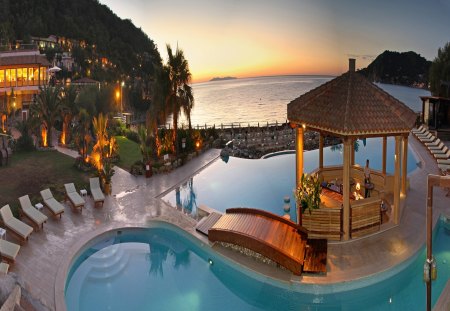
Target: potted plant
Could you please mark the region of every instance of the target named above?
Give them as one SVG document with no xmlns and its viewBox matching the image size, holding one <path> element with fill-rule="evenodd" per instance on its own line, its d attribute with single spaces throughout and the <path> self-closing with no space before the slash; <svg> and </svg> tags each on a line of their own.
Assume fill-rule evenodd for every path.
<svg viewBox="0 0 450 311">
<path fill-rule="evenodd" d="M 299 185 L 297 187 L 295 194 L 297 206 L 301 207 L 302 215 L 307 209 L 311 213 L 313 209 L 317 209 L 320 207 L 321 199 L 320 200 L 321 189 L 320 182 L 317 174 L 310 175 L 306 174 L 303 174 L 300 181 Z"/>
</svg>

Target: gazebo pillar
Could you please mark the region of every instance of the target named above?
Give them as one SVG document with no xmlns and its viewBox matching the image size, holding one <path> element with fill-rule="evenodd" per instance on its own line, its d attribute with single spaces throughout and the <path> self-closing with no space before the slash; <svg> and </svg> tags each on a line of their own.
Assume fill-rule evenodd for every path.
<svg viewBox="0 0 450 311">
<path fill-rule="evenodd" d="M 395 165 L 394 176 L 394 199 L 393 216 L 394 224 L 398 224 L 399 222 L 400 195 L 401 186 L 400 165 L 401 141 L 402 137 L 400 136 L 396 136 L 395 139 L 395 150 L 394 161 Z"/>
<path fill-rule="evenodd" d="M 300 182 L 303 172 L 303 156 L 304 142 L 303 144 L 304 136 L 304 129 L 301 125 L 296 127 L 296 183 L 295 188 L 297 188 Z M 301 207 L 297 206 L 297 220 L 298 224 L 301 224 Z"/>
<path fill-rule="evenodd" d="M 322 133 L 319 133 L 319 169 L 322 170 L 323 168 L 323 154 L 324 142 L 324 138 Z"/>
<path fill-rule="evenodd" d="M 387 138 L 385 135 L 382 140 L 382 173 L 385 177 L 386 173 L 386 165 L 387 147 Z"/>
<path fill-rule="evenodd" d="M 355 165 L 355 140 L 353 139 L 351 139 L 351 166 Z"/>
<path fill-rule="evenodd" d="M 352 139 L 348 138 L 345 138 L 344 141 L 343 167 L 343 229 L 342 227 L 343 233 L 343 240 L 349 240 L 350 236 L 350 175 L 351 163 Z"/>
<path fill-rule="evenodd" d="M 401 188 L 401 193 L 402 195 L 406 195 L 407 172 L 407 168 L 408 148 L 408 136 L 405 135 L 403 138 L 403 142 L 402 161 L 402 169 Z"/>
</svg>

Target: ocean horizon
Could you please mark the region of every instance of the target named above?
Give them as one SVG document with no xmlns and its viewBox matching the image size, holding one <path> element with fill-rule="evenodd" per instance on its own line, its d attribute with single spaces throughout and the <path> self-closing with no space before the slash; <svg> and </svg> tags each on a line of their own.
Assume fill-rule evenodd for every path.
<svg viewBox="0 0 450 311">
<path fill-rule="evenodd" d="M 191 114 L 191 122 L 193 126 L 214 126 L 218 127 L 222 125 L 227 126 L 231 124 L 245 126 L 249 125 L 283 123 L 287 121 L 287 104 L 303 94 L 336 77 L 335 76 L 323 75 L 282 75 L 280 76 L 265 76 L 246 78 L 239 78 L 226 80 L 201 82 L 192 84 L 195 102 Z M 430 96 L 430 91 L 421 89 L 389 84 L 374 83 L 379 87 L 408 106 L 415 112 L 420 112 L 422 104 L 419 96 Z M 180 125 L 187 126 L 187 119 L 181 115 Z"/>
</svg>

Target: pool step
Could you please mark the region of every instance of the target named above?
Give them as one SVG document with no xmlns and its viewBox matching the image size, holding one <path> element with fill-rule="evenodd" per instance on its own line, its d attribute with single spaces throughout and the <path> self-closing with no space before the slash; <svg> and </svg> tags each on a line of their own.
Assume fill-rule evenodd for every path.
<svg viewBox="0 0 450 311">
<path fill-rule="evenodd" d="M 326 269 L 327 261 L 327 239 L 308 239 L 306 245 L 305 258 L 303 266 L 303 273 L 323 274 L 327 272 L 327 267 Z"/>
<path fill-rule="evenodd" d="M 103 280 L 114 277 L 120 273 L 128 264 L 131 257 L 137 253 L 143 256 L 147 255 L 150 249 L 146 248 L 136 248 L 136 245 L 134 243 L 129 245 L 125 244 L 118 244 L 120 251 L 116 252 L 116 256 L 114 258 L 110 258 L 104 257 L 103 265 L 99 265 L 100 261 L 91 267 L 89 275 L 89 278 L 99 280 Z"/>
<path fill-rule="evenodd" d="M 221 214 L 214 212 L 208 215 L 210 216 L 205 217 L 197 224 L 196 229 L 199 232 L 207 236 L 208 236 L 208 232 L 209 230 L 222 216 Z"/>
</svg>

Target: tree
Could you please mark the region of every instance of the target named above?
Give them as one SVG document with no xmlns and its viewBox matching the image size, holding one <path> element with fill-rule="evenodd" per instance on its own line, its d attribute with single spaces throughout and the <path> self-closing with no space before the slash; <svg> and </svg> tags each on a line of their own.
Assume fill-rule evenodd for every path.
<svg viewBox="0 0 450 311">
<path fill-rule="evenodd" d="M 31 110 L 32 114 L 38 118 L 42 123 L 42 130 L 43 147 L 52 146 L 51 138 L 52 136 L 52 128 L 55 122 L 60 115 L 62 105 L 61 96 L 61 89 L 58 87 L 49 87 L 45 85 L 42 87 L 40 87 L 40 92 L 37 98 L 36 104 L 31 105 Z"/>
<path fill-rule="evenodd" d="M 84 162 L 87 157 L 87 153 L 92 139 L 89 131 L 91 123 L 91 118 L 87 110 L 83 108 L 81 108 L 78 114 L 78 123 L 75 129 L 75 143 L 78 149 L 78 151 Z"/>
<path fill-rule="evenodd" d="M 432 95 L 437 96 L 450 97 L 450 42 L 447 42 L 443 48 L 439 48 L 437 57 L 433 61 L 430 70 L 430 88 Z"/>
<path fill-rule="evenodd" d="M 156 153 L 159 157 L 161 143 L 159 138 L 158 131 L 158 125 L 165 123 L 170 112 L 169 105 L 166 105 L 166 100 L 171 88 L 170 86 L 169 71 L 167 67 L 162 67 L 156 71 L 156 77 L 153 89 L 152 103 L 146 113 L 146 119 L 147 135 L 153 136 L 156 146 Z"/>
<path fill-rule="evenodd" d="M 178 125 L 178 118 L 183 107 L 188 105 L 192 105 L 193 103 L 192 89 L 188 85 L 191 80 L 191 75 L 188 63 L 184 56 L 184 52 L 177 47 L 174 55 L 171 46 L 167 45 L 168 60 L 165 66 L 167 68 L 169 75 L 169 83 L 170 87 L 168 95 L 166 98 L 166 104 L 169 106 L 172 113 L 173 123 L 173 142 L 174 146 L 173 150 L 177 155 L 178 149 L 177 133 Z"/>
<path fill-rule="evenodd" d="M 77 97 L 77 92 L 75 87 L 70 86 L 63 89 L 62 103 L 63 103 L 61 111 L 62 111 L 62 122 L 63 120 L 61 137 L 60 139 L 62 144 L 65 144 L 70 141 L 70 125 L 73 119 L 79 112 L 78 106 L 75 102 Z"/>
</svg>

